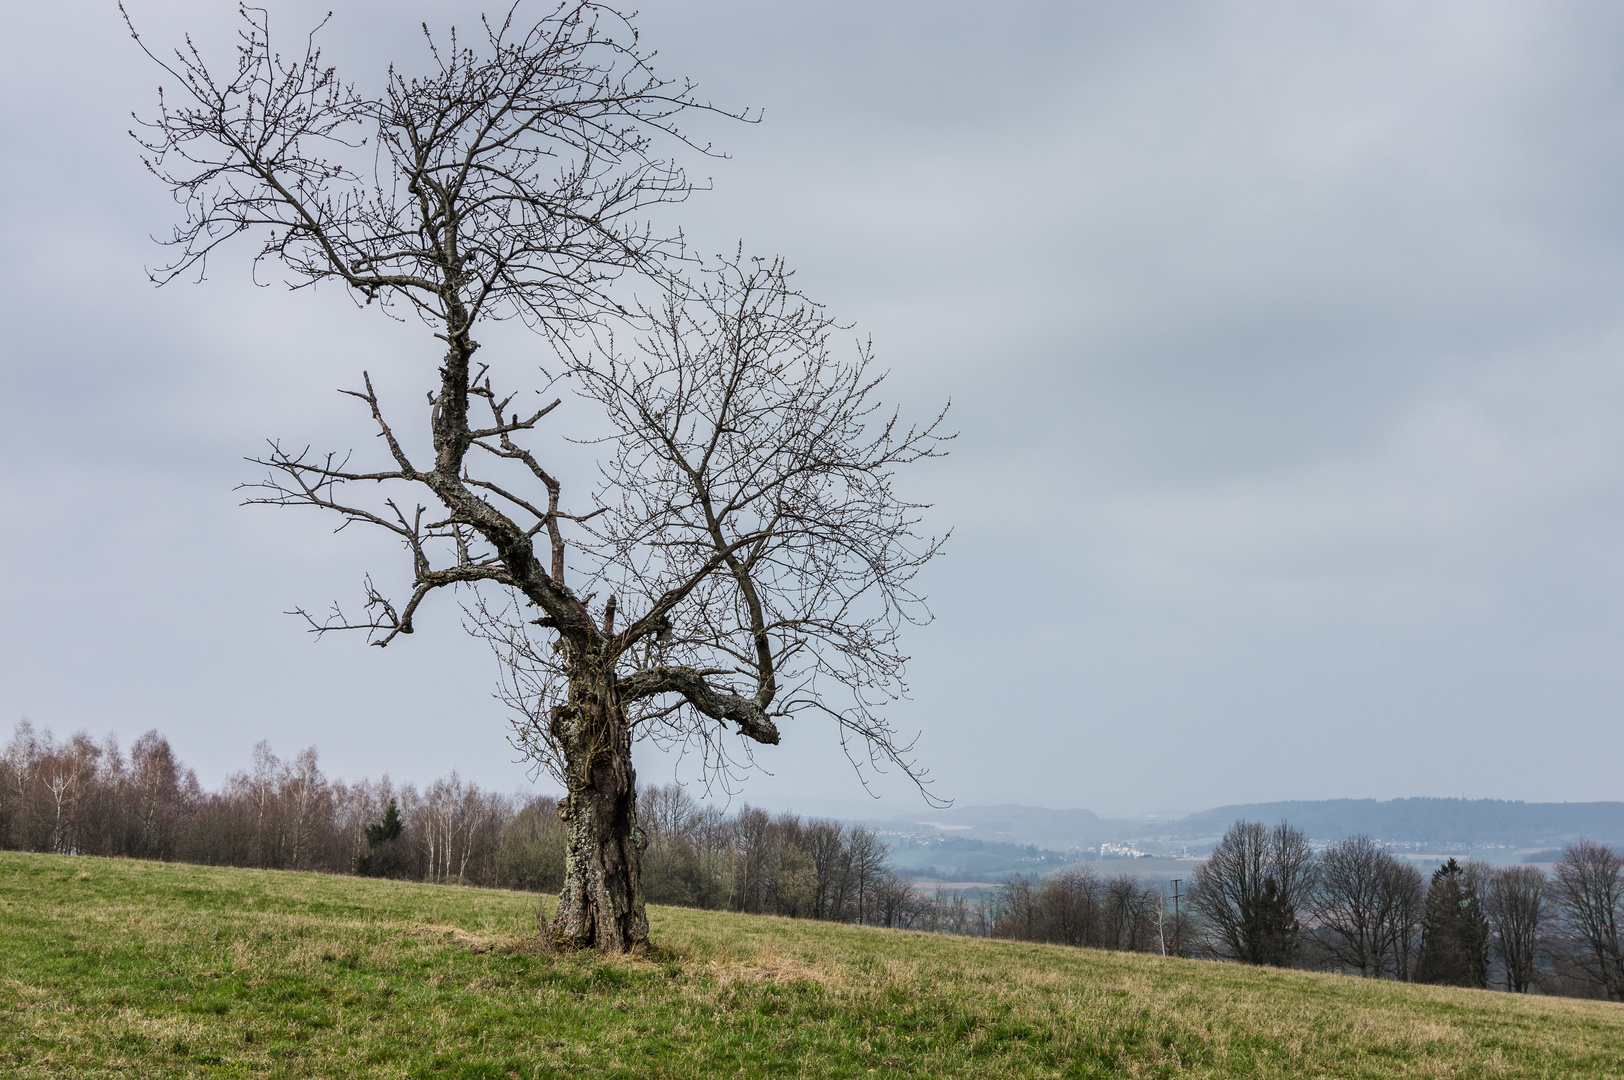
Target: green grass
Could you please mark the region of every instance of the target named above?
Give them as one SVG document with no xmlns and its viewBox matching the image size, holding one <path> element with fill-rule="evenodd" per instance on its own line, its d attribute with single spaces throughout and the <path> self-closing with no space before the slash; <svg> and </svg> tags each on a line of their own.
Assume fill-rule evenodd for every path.
<svg viewBox="0 0 1624 1080">
<path fill-rule="evenodd" d="M 1105 1076 L 1568 1077 L 1624 1075 L 1624 1006 L 1370 982 L 1342 977 L 666 908 L 650 909 L 657 953 L 641 959 L 546 955 L 533 935 L 538 902 L 532 895 L 302 874 L 0 853 L 0 1075 L 22 1077 L 180 1076 L 731 1077 L 1101 1077 Z"/>
</svg>

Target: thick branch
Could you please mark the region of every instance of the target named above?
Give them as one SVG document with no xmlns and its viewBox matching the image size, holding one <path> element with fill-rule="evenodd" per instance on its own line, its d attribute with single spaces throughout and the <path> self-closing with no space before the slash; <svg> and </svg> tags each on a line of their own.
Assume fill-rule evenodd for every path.
<svg viewBox="0 0 1624 1080">
<path fill-rule="evenodd" d="M 734 722 L 742 734 L 758 743 L 776 745 L 780 740 L 779 731 L 770 716 L 752 699 L 712 687 L 699 670 L 690 667 L 663 666 L 640 671 L 617 683 L 617 693 L 627 702 L 666 693 L 680 693 L 697 711 L 713 719 Z"/>
</svg>

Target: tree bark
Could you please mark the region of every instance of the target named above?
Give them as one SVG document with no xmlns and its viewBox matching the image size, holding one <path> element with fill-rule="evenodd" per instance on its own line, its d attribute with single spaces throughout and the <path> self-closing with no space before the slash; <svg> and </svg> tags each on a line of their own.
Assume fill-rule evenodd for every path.
<svg viewBox="0 0 1624 1080">
<path fill-rule="evenodd" d="M 557 947 L 572 949 L 596 948 L 609 952 L 639 951 L 648 945 L 648 926 L 641 880 L 641 857 L 648 840 L 636 821 L 636 777 L 632 761 L 630 729 L 608 665 L 593 664 L 570 684 L 570 701 L 554 710 L 551 731 L 564 753 L 568 793 L 558 809 L 566 830 L 565 880 L 552 926 L 543 929 Z"/>
</svg>

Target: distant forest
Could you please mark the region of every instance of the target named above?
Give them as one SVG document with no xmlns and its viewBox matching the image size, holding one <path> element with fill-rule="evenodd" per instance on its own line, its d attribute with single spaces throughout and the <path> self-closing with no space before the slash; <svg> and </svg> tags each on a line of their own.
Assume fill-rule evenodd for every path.
<svg viewBox="0 0 1624 1080">
<path fill-rule="evenodd" d="M 150 730 L 124 752 L 112 737 L 99 742 L 82 733 L 62 741 L 24 721 L 17 726 L 0 760 L 0 847 L 16 850 L 391 877 L 428 882 L 558 892 L 564 878 L 565 834 L 553 796 L 521 797 L 483 789 L 452 774 L 423 788 L 383 780 L 346 783 L 323 776 L 314 747 L 284 761 L 264 741 L 254 748 L 250 768 L 230 775 L 219 791 L 206 791 L 160 733 Z M 638 820 L 648 839 L 642 873 L 648 902 L 904 927 L 923 925 L 922 905 L 911 884 L 892 871 L 884 842 L 872 828 L 742 807 L 731 815 L 698 803 L 677 785 L 641 787 Z"/>
</svg>

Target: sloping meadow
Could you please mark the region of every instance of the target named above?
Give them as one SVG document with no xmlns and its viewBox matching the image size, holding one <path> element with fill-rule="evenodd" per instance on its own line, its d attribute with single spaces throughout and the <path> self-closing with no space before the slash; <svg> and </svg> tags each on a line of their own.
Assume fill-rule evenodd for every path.
<svg viewBox="0 0 1624 1080">
<path fill-rule="evenodd" d="M 537 899 L 528 894 L 344 877 L 0 852 L 0 1073 L 17 1076 L 852 1077 L 1336 1076 L 1341 1077 L 1610 1077 L 1624 1074 L 1624 1005 L 1373 982 L 1336 976 L 674 908 L 651 908 L 655 951 L 635 958 L 548 954 L 535 935 Z"/>
</svg>

